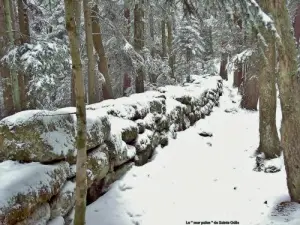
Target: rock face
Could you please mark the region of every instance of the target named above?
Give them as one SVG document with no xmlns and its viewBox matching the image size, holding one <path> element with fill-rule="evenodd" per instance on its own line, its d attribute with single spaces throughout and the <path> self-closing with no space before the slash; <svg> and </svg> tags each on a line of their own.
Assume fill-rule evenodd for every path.
<svg viewBox="0 0 300 225">
<path fill-rule="evenodd" d="M 66 159 L 71 163 L 76 161 L 75 141 L 76 117 L 74 113 L 75 108 L 65 108 L 55 111 L 41 111 L 43 110 L 25 111 L 21 112 L 6 118 L 0 121 L 0 159 L 1 161 L 9 159 L 30 162 L 41 162 L 45 163 L 60 160 Z M 87 149 L 93 148 L 101 144 L 108 138 L 110 131 L 110 122 L 107 115 L 102 113 L 102 115 L 99 110 L 87 110 Z"/>
<path fill-rule="evenodd" d="M 14 224 L 30 217 L 37 208 L 39 204 L 45 203 L 50 200 L 53 196 L 57 195 L 67 178 L 69 171 L 69 167 L 68 163 L 64 162 L 54 165 L 44 165 L 37 163 L 22 164 L 11 161 L 6 161 L 0 164 L 0 185 L 0 224 Z"/>
<path fill-rule="evenodd" d="M 0 175 L 0 225 L 48 225 L 69 224 L 72 218 L 75 201 L 76 153 L 75 141 L 77 121 L 74 106 L 53 111 L 38 110 L 21 112 L 0 121 Z M 219 98 L 222 94 L 222 80 L 218 77 L 203 78 L 192 76 L 192 83 L 188 83 L 183 86 L 167 86 L 160 89 L 113 100 L 108 100 L 95 104 L 87 106 L 87 180 L 88 188 L 87 199 L 90 204 L 107 191 L 112 183 L 120 178 L 134 166 L 141 166 L 151 160 L 155 150 L 160 144 L 162 148 L 167 145 L 170 138 L 176 138 L 178 132 L 186 129 L 194 124 L 198 120 L 210 114 L 215 106 L 219 105 Z M 19 161 L 26 164 L 15 162 Z"/>
</svg>

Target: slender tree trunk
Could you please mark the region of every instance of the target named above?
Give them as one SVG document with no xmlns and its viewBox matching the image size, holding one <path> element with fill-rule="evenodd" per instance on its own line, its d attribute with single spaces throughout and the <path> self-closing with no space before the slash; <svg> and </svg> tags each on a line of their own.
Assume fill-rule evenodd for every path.
<svg viewBox="0 0 300 225">
<path fill-rule="evenodd" d="M 173 40 L 173 29 L 172 16 L 169 16 L 167 23 L 168 37 L 168 49 L 169 61 L 169 65 L 171 69 L 171 73 L 170 74 L 171 78 L 175 78 L 175 70 L 174 66 L 175 62 L 175 55 L 173 55 L 173 48 L 172 44 Z"/>
<path fill-rule="evenodd" d="M 241 108 L 249 110 L 257 110 L 258 100 L 259 96 L 258 77 L 260 73 L 258 69 L 257 68 L 259 64 L 258 60 L 255 60 L 258 58 L 256 53 L 248 59 L 248 62 L 244 63 L 243 68 L 244 66 L 243 73 L 243 78 L 240 87 L 241 92 L 242 96 L 241 103 Z"/>
<path fill-rule="evenodd" d="M 76 31 L 78 34 L 76 38 L 78 39 L 77 42 L 79 46 L 78 47 L 80 53 L 80 34 L 81 16 L 81 8 L 82 0 L 76 0 L 74 1 L 73 2 L 74 6 L 73 7 L 74 19 L 75 23 Z M 71 78 L 71 106 L 76 106 L 76 102 L 75 87 L 75 78 L 73 75 Z"/>
<path fill-rule="evenodd" d="M 228 80 L 228 74 L 227 70 L 226 66 L 227 68 L 228 58 L 228 54 L 226 53 L 222 53 L 221 56 L 220 72 L 220 76 L 223 78 L 221 79 Z"/>
<path fill-rule="evenodd" d="M 167 40 L 166 35 L 166 25 L 165 27 L 166 23 L 164 19 L 161 22 L 161 32 L 162 48 L 162 57 L 164 61 L 167 57 L 167 51 L 166 38 Z"/>
<path fill-rule="evenodd" d="M 150 35 L 151 39 L 151 54 L 153 58 L 155 55 L 155 42 L 154 27 L 154 19 L 153 10 L 154 10 L 152 5 L 150 4 L 149 22 Z"/>
<path fill-rule="evenodd" d="M 11 78 L 9 69 L 4 65 L 0 63 L 0 73 L 2 81 L 2 89 L 4 105 L 4 112 L 0 115 L 5 116 L 12 115 L 14 112 L 14 108 L 12 96 L 12 93 Z M 4 37 L 0 40 L 0 58 L 2 58 L 5 54 L 5 48 L 6 48 L 8 44 L 8 40 L 7 33 L 5 29 L 4 7 L 3 1 L 4 0 L 0 0 L 0 37 Z"/>
<path fill-rule="evenodd" d="M 21 111 L 20 92 L 19 87 L 18 76 L 15 70 L 16 69 L 11 69 L 10 73 L 11 75 L 12 84 L 13 94 L 14 108 L 16 112 L 17 112 Z M 14 43 L 14 40 L 12 26 L 12 21 L 11 16 L 10 5 L 9 0 L 4 0 L 4 7 L 5 23 L 8 36 L 9 40 L 9 47 L 13 47 Z"/>
<path fill-rule="evenodd" d="M 130 0 L 125 0 L 124 3 L 124 15 L 126 22 L 126 32 L 125 36 L 127 41 L 130 42 L 130 35 L 131 31 L 130 33 L 131 28 L 130 13 Z"/>
<path fill-rule="evenodd" d="M 291 200 L 296 202 L 300 202 L 300 92 L 299 79 L 297 73 L 297 56 L 295 43 L 293 35 L 291 31 L 292 27 L 286 5 L 286 1 L 282 0 L 273 1 L 271 2 L 264 0 L 266 11 L 271 13 L 274 19 L 277 31 L 280 36 L 281 41 L 277 43 L 278 47 L 279 71 L 277 79 L 278 83 L 281 106 L 282 110 L 281 133 L 281 142 L 284 153 L 285 167 L 287 175 L 287 184 Z"/>
<path fill-rule="evenodd" d="M 145 37 L 144 36 L 144 20 L 143 22 L 144 17 L 144 13 L 143 8 L 144 0 L 140 0 L 135 4 L 134 15 L 134 47 L 136 51 L 140 54 L 142 53 L 142 49 L 144 48 Z M 144 84 L 145 74 L 142 66 L 140 66 L 140 67 L 137 71 L 137 75 L 135 80 L 136 92 L 136 93 L 140 93 L 144 92 Z"/>
<path fill-rule="evenodd" d="M 298 3 L 297 6 L 296 14 L 294 20 L 293 26 L 294 30 L 294 35 L 296 40 L 297 46 L 297 48 L 299 48 L 300 34 L 300 3 Z"/>
<path fill-rule="evenodd" d="M 242 83 L 243 77 L 243 63 L 238 61 L 238 59 L 236 63 L 237 68 L 234 72 L 233 88 L 234 87 L 235 87 L 239 88 L 240 91 L 240 88 L 240 87 Z"/>
<path fill-rule="evenodd" d="M 102 39 L 100 23 L 97 18 L 97 14 L 99 10 L 96 4 L 93 8 L 92 13 L 92 20 L 93 40 L 94 46 L 99 58 L 98 65 L 99 72 L 102 73 L 105 79 L 105 81 L 102 85 L 102 90 L 104 99 L 112 99 L 114 98 L 112 88 L 111 80 L 109 74 L 107 59 L 104 48 Z"/>
<path fill-rule="evenodd" d="M 186 82 L 190 82 L 191 80 L 191 74 L 190 65 L 192 57 L 192 52 L 190 51 L 193 51 L 189 48 L 187 48 L 186 51 L 186 58 L 188 67 L 187 74 Z"/>
<path fill-rule="evenodd" d="M 27 4 L 27 0 L 22 0 L 24 1 L 18 1 L 18 16 L 19 20 L 20 38 L 20 44 L 30 43 L 30 37 L 29 22 L 27 10 L 27 7 L 24 7 L 24 3 Z M 27 76 L 24 72 L 20 71 L 19 72 L 19 78 L 20 94 L 22 109 L 27 109 L 28 105 L 28 91 L 29 80 Z"/>
<path fill-rule="evenodd" d="M 76 31 L 76 28 L 74 14 L 74 7 L 76 8 L 76 4 L 74 5 L 74 2 L 81 3 L 78 1 L 68 0 L 64 0 L 65 4 L 66 20 L 66 27 L 68 34 L 70 42 L 70 47 L 72 62 L 72 73 L 74 77 L 75 85 L 76 105 L 77 127 L 76 144 L 77 152 L 76 175 L 76 199 L 75 210 L 74 225 L 84 225 L 85 223 L 86 200 L 87 190 L 87 169 L 86 162 L 87 158 L 86 147 L 86 119 L 85 96 L 84 85 L 82 73 L 82 69 L 79 49 L 78 36 L 79 35 Z"/>
<path fill-rule="evenodd" d="M 86 45 L 88 60 L 88 104 L 92 104 L 96 102 L 96 96 L 95 77 L 95 60 L 93 52 L 93 36 L 92 31 L 91 10 L 91 5 L 89 4 L 93 3 L 89 0 L 83 0 L 84 14 L 85 29 L 86 37 Z"/>
<path fill-rule="evenodd" d="M 277 99 L 276 90 L 276 61 L 275 40 L 269 32 L 268 34 L 264 35 L 268 41 L 268 45 L 264 51 L 264 56 L 260 56 L 260 60 L 262 68 L 258 77 L 259 79 L 259 127 L 260 141 L 258 149 L 258 152 L 264 153 L 266 159 L 270 159 L 275 158 L 280 156 L 281 152 L 280 143 L 277 131 L 276 122 L 276 97 Z"/>
</svg>

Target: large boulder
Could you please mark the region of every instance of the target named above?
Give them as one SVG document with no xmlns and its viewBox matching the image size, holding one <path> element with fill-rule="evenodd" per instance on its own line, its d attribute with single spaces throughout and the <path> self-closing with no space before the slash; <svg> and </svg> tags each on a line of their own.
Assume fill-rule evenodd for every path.
<svg viewBox="0 0 300 225">
<path fill-rule="evenodd" d="M 70 181 L 67 181 L 58 195 L 51 199 L 50 203 L 51 213 L 51 219 L 55 219 L 56 217 L 68 215 L 66 214 L 71 210 L 75 203 L 75 183 Z"/>
<path fill-rule="evenodd" d="M 12 161 L 7 161 L 0 163 L 0 217 L 0 224 L 10 225 L 24 220 L 32 215 L 39 205 L 48 201 L 60 191 L 66 180 L 69 172 L 69 164 L 66 162 L 59 163 L 54 165 L 44 165 L 37 163 L 22 164 Z"/>
<path fill-rule="evenodd" d="M 60 160 L 67 158 L 68 162 L 76 161 L 76 149 L 75 145 L 76 127 L 76 123 L 75 108 L 64 108 L 56 111 L 34 110 L 20 112 L 4 119 L 0 121 L 0 162 L 8 159 L 29 162 L 35 161 L 45 163 Z M 87 149 L 95 147 L 101 144 L 108 138 L 110 130 L 110 124 L 107 115 L 103 114 L 98 111 L 87 110 Z"/>
</svg>

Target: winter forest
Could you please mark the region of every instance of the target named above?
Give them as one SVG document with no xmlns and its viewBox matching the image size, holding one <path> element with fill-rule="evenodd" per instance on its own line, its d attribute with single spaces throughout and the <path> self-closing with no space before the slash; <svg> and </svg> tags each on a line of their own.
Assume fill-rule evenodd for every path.
<svg viewBox="0 0 300 225">
<path fill-rule="evenodd" d="M 196 224 L 295 225 L 300 223 L 300 81 L 299 76 L 300 0 L 0 0 L 0 225 L 167 225 Z"/>
</svg>

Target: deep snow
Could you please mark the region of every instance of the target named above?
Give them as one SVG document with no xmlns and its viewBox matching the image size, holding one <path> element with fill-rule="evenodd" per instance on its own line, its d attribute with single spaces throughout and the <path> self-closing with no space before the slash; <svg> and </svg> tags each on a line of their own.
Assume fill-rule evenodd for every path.
<svg viewBox="0 0 300 225">
<path fill-rule="evenodd" d="M 293 204 L 280 210 L 277 203 L 289 200 L 286 184 L 286 177 L 282 157 L 276 163 L 282 164 L 282 170 L 277 173 L 266 173 L 253 171 L 255 160 L 253 154 L 258 145 L 258 113 L 239 109 L 239 98 L 236 94 L 237 90 L 229 88 L 231 83 L 224 81 L 224 93 L 220 100 L 220 107 L 215 107 L 213 113 L 187 130 L 179 133 L 176 140 L 171 140 L 168 146 L 162 149 L 158 148 L 153 161 L 141 167 L 134 167 L 120 180 L 114 183 L 107 193 L 87 208 L 87 225 L 181 225 L 186 224 L 190 221 L 211 222 L 218 221 L 238 221 L 230 224 L 257 225 L 279 225 L 286 224 L 293 225 L 300 224 L 300 206 Z M 198 134 L 201 130 L 213 133 L 213 137 L 202 137 Z M 230 113 L 226 113 L 224 109 L 237 109 Z M 277 121 L 280 125 L 280 114 Z"/>
</svg>

